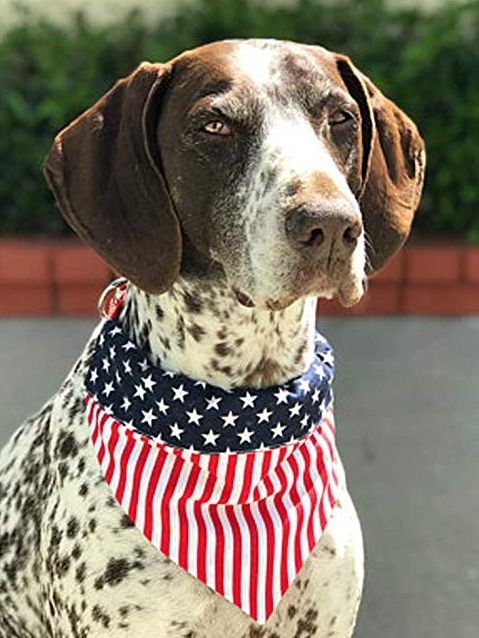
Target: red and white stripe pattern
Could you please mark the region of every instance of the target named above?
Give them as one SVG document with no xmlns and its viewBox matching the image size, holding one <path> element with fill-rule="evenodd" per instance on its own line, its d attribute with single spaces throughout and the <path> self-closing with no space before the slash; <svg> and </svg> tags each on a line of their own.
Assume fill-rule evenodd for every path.
<svg viewBox="0 0 479 638">
<path fill-rule="evenodd" d="M 88 393 L 85 400 L 92 441 L 105 478 L 121 506 L 147 539 L 160 551 L 212 589 L 239 607 L 256 621 L 264 623 L 271 614 L 321 536 L 331 516 L 341 484 L 342 466 L 336 451 L 333 410 L 332 406 L 316 429 L 306 437 L 291 444 L 251 452 L 207 454 L 169 446 L 141 434 L 109 415 Z"/>
</svg>

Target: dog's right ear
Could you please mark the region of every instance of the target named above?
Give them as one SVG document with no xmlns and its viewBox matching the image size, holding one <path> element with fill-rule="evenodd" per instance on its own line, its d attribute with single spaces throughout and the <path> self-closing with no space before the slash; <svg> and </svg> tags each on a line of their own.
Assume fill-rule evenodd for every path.
<svg viewBox="0 0 479 638">
<path fill-rule="evenodd" d="M 169 289 L 177 277 L 180 269 L 182 244 L 180 224 L 167 189 L 155 143 L 155 134 L 162 96 L 165 92 L 171 69 L 169 65 L 143 63 L 130 76 L 121 80 L 93 106 L 58 134 L 44 165 L 45 176 L 63 215 L 79 236 L 104 258 L 113 269 L 147 292 L 161 293 Z"/>
</svg>

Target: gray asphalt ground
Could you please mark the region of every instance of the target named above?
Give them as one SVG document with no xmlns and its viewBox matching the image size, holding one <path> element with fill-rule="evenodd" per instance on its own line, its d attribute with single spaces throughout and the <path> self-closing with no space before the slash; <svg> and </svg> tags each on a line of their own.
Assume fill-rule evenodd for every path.
<svg viewBox="0 0 479 638">
<path fill-rule="evenodd" d="M 361 518 L 366 545 L 367 571 L 365 594 L 355 638 L 478 638 L 479 626 L 479 317 L 454 319 L 393 318 L 387 319 L 327 319 L 319 321 L 319 328 L 332 342 L 337 354 L 336 409 L 340 449 L 347 472 L 349 486 Z M 88 320 L 54 319 L 41 320 L 0 320 L 0 446 L 23 419 L 32 413 L 54 392 L 79 353 L 95 322 Z"/>
</svg>

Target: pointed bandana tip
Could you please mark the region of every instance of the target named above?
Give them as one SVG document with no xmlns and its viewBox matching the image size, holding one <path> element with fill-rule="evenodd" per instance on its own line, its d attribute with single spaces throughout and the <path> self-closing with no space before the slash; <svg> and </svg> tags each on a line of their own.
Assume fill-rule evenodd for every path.
<svg viewBox="0 0 479 638">
<path fill-rule="evenodd" d="M 320 538 L 332 514 L 342 482 L 342 466 L 336 451 L 331 384 L 334 372 L 334 359 L 331 347 L 321 335 L 315 334 L 315 358 L 306 372 L 282 385 L 262 389 L 242 388 L 228 391 L 155 366 L 129 338 L 116 319 L 109 319 L 102 326 L 85 380 L 87 415 L 96 454 L 106 480 L 120 505 L 147 539 L 165 555 L 260 623 L 265 623 Z"/>
</svg>

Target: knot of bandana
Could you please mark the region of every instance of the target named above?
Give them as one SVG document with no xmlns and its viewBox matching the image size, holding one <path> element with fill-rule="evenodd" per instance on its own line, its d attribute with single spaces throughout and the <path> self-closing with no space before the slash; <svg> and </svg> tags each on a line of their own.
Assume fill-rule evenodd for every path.
<svg viewBox="0 0 479 638">
<path fill-rule="evenodd" d="M 113 414 L 123 422 L 144 435 L 172 446 L 204 453 L 243 452 L 279 446 L 304 438 L 315 428 L 329 408 L 332 398 L 331 384 L 334 371 L 334 359 L 331 346 L 318 332 L 315 336 L 315 357 L 306 372 L 282 385 L 254 390 L 236 389 L 230 391 L 151 365 L 143 353 L 126 335 L 116 320 L 107 320 L 99 336 L 86 379 L 86 387 L 89 393 L 109 414 Z"/>
</svg>

